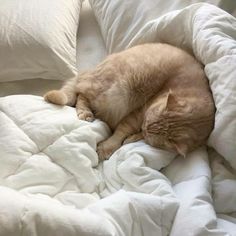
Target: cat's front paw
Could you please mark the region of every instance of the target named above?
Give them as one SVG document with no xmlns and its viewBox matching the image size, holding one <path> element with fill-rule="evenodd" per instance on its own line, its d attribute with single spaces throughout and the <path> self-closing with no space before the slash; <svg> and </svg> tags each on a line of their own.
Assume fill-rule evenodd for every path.
<svg viewBox="0 0 236 236">
<path fill-rule="evenodd" d="M 113 143 L 108 140 L 107 140 L 105 141 L 104 141 L 98 144 L 97 151 L 98 156 L 100 161 L 104 160 L 108 160 L 113 153 L 121 146 L 118 144 Z"/>
<path fill-rule="evenodd" d="M 80 110 L 78 111 L 77 109 L 77 115 L 80 120 L 83 120 L 91 122 L 94 121 L 95 118 L 94 117 L 93 113 L 91 111 L 85 110 Z"/>
</svg>

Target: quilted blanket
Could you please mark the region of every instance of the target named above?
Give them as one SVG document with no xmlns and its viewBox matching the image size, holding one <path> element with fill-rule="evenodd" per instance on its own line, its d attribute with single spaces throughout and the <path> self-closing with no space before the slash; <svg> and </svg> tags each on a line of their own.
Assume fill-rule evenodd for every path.
<svg viewBox="0 0 236 236">
<path fill-rule="evenodd" d="M 161 235 L 186 236 L 191 235 L 214 236 L 236 235 L 236 66 L 236 19 L 216 7 L 206 4 L 196 4 L 180 10 L 171 12 L 157 19 L 150 21 L 132 37 L 129 46 L 144 42 L 156 42 L 163 41 L 190 50 L 205 65 L 205 69 L 213 94 L 217 110 L 215 120 L 215 127 L 209 139 L 208 147 L 201 147 L 189 154 L 185 159 L 168 152 L 154 148 L 141 141 L 125 145 L 115 152 L 109 160 L 99 163 L 96 151 L 96 144 L 110 135 L 109 127 L 98 119 L 91 123 L 78 120 L 74 108 L 58 106 L 46 103 L 41 96 L 17 95 L 0 98 L 0 236 L 76 236 L 80 235 L 89 236 L 153 236 Z"/>
</svg>

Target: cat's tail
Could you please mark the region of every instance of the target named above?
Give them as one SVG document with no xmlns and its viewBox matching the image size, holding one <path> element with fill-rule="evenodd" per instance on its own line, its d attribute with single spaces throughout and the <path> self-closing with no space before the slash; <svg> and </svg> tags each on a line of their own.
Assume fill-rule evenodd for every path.
<svg viewBox="0 0 236 236">
<path fill-rule="evenodd" d="M 63 87 L 59 90 L 52 90 L 46 93 L 44 96 L 45 101 L 55 104 L 60 105 L 76 106 L 75 105 L 77 97 L 76 89 L 77 77 L 73 77 L 65 83 Z"/>
</svg>

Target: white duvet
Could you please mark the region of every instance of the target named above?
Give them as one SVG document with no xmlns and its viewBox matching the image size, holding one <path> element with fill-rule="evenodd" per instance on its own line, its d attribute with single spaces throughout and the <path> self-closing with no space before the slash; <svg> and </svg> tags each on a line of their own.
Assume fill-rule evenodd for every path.
<svg viewBox="0 0 236 236">
<path fill-rule="evenodd" d="M 198 235 L 207 236 L 236 235 L 236 70 L 236 19 L 215 7 L 205 4 L 196 4 L 182 10 L 171 12 L 144 25 L 130 41 L 130 46 L 138 43 L 164 40 L 172 44 L 192 50 L 198 59 L 206 65 L 205 70 L 211 86 L 217 109 L 215 127 L 209 139 L 210 148 L 202 147 L 189 154 L 186 159 L 151 147 L 141 141 L 123 146 L 109 160 L 99 164 L 96 152 L 97 143 L 109 136 L 109 128 L 102 122 L 97 120 L 92 123 L 78 120 L 74 108 L 57 106 L 44 102 L 41 97 L 21 95 L 0 98 L 0 236 L 61 236 L 76 236 L 80 235 L 103 236 L 141 236 L 174 235 L 179 236 Z"/>
</svg>

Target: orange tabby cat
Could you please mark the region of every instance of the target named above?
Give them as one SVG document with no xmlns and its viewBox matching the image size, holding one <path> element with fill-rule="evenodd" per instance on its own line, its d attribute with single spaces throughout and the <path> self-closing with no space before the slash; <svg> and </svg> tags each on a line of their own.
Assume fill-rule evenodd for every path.
<svg viewBox="0 0 236 236">
<path fill-rule="evenodd" d="M 113 132 L 112 136 L 98 145 L 97 151 L 100 159 L 108 159 L 112 153 L 116 150 L 123 144 L 143 139 L 149 144 L 155 147 L 177 152 L 184 156 L 190 151 L 201 145 L 205 144 L 214 124 L 214 117 L 215 109 L 212 95 L 209 88 L 208 81 L 204 73 L 202 65 L 196 61 L 196 59 L 186 52 L 173 46 L 165 44 L 144 44 L 129 49 L 122 52 L 110 55 L 100 64 L 96 68 L 71 79 L 58 91 L 54 90 L 49 92 L 45 95 L 45 100 L 60 105 L 65 105 L 76 106 L 77 113 L 79 118 L 84 120 L 91 121 L 96 117 L 104 121 L 109 125 Z"/>
</svg>

